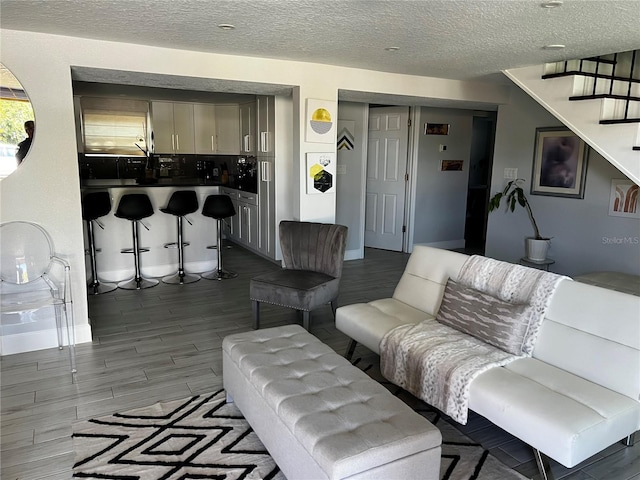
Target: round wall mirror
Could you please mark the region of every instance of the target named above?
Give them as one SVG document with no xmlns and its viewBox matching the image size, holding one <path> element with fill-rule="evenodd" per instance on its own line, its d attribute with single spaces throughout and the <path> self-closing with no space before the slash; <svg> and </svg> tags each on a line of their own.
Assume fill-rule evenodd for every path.
<svg viewBox="0 0 640 480">
<path fill-rule="evenodd" d="M 10 70 L 0 63 L 0 180 L 13 173 L 20 164 L 26 160 L 35 134 L 34 112 L 31 104 L 22 86 Z"/>
</svg>

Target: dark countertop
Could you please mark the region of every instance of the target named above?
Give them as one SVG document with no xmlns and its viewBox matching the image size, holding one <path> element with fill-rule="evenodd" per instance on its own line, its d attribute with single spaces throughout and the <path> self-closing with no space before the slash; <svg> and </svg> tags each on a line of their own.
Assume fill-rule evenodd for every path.
<svg viewBox="0 0 640 480">
<path fill-rule="evenodd" d="M 136 179 L 81 179 L 81 188 L 115 188 L 124 187 L 128 188 L 135 187 L 159 187 L 188 186 L 192 187 L 199 186 L 227 186 L 233 188 L 231 185 L 226 185 L 219 181 L 203 180 L 196 178 L 161 178 L 154 181 L 146 181 L 140 182 Z"/>
</svg>

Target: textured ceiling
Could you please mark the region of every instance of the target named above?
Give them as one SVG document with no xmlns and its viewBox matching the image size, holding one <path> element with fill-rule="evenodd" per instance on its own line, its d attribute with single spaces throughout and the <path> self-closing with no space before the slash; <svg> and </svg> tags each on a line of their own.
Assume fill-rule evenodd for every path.
<svg viewBox="0 0 640 480">
<path fill-rule="evenodd" d="M 640 0 L 565 0 L 559 8 L 543 8 L 540 0 L 305 0 L 92 0 L 0 0 L 2 28 L 219 53 L 303 61 L 441 78 L 505 81 L 500 71 L 516 67 L 640 48 Z M 546 50 L 541 47 L 551 44 L 565 44 L 565 50 Z M 235 30 L 224 31 L 216 26 L 223 23 L 235 25 Z M 90 71 L 82 72 L 85 80 L 91 80 Z M 396 52 L 385 51 L 386 47 L 398 47 Z"/>
</svg>

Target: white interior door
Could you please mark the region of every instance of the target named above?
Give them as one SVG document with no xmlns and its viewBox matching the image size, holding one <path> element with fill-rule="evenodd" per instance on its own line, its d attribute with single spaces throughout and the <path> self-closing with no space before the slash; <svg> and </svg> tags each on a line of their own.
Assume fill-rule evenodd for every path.
<svg viewBox="0 0 640 480">
<path fill-rule="evenodd" d="M 409 107 L 384 107 L 370 109 L 369 120 L 369 137 L 368 144 L 365 219 L 365 246 L 402 252 L 407 164 Z"/>
</svg>

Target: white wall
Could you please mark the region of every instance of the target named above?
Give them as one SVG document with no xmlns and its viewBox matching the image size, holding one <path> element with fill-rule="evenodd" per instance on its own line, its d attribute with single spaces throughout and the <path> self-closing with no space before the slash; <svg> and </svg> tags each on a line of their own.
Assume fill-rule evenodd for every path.
<svg viewBox="0 0 640 480">
<path fill-rule="evenodd" d="M 611 179 L 626 177 L 592 149 L 589 156 L 584 199 L 563 198 L 535 195 L 528 196 L 542 235 L 552 237 L 550 255 L 557 262 L 551 267 L 554 271 L 572 276 L 594 271 L 617 271 L 640 275 L 640 220 L 608 216 Z M 528 193 L 531 177 L 535 128 L 561 125 L 559 121 L 544 109 L 523 91 L 514 88 L 511 104 L 499 106 L 492 178 L 492 195 L 504 187 L 506 182 L 503 178 L 504 168 L 518 168 L 518 176 L 527 180 Z M 515 263 L 524 253 L 524 237 L 532 235 L 532 228 L 524 210 L 518 209 L 515 213 L 494 212 L 489 215 L 486 255 Z"/>
<path fill-rule="evenodd" d="M 338 166 L 337 185 L 337 197 L 336 222 L 349 227 L 345 256 L 346 260 L 364 258 L 364 213 L 366 178 L 366 162 L 368 131 L 368 106 L 364 104 L 345 102 L 340 102 L 338 109 L 338 120 L 354 121 L 354 150 L 338 150 L 337 157 Z"/>
<path fill-rule="evenodd" d="M 415 215 L 413 226 L 413 244 L 426 244 L 437 247 L 448 248 L 464 247 L 464 234 L 466 211 L 466 203 L 470 158 L 473 112 L 466 110 L 440 109 L 423 107 L 420 112 L 418 140 L 418 160 L 415 172 L 416 178 Z M 444 123 L 450 125 L 449 135 L 424 135 L 424 125 L 426 123 Z M 464 160 L 463 171 L 441 171 L 441 160 Z M 440 152 L 440 145 L 446 145 L 446 151 Z"/>
<path fill-rule="evenodd" d="M 302 181 L 305 177 L 304 159 L 307 152 L 334 150 L 336 145 L 312 143 L 304 141 L 304 110 L 307 97 L 336 101 L 339 89 L 500 104 L 508 99 L 508 87 L 368 71 L 324 65 L 212 54 L 93 40 L 2 29 L 0 33 L 2 61 L 22 83 L 34 106 L 37 131 L 32 150 L 20 170 L 0 183 L 0 221 L 29 220 L 39 223 L 50 232 L 58 250 L 67 255 L 74 264 L 73 289 L 79 343 L 91 340 L 86 300 L 84 253 L 71 74 L 71 66 L 236 81 L 260 82 L 293 86 L 293 168 L 293 216 L 304 220 L 311 219 L 334 221 L 335 216 L 335 195 L 305 195 Z"/>
</svg>

